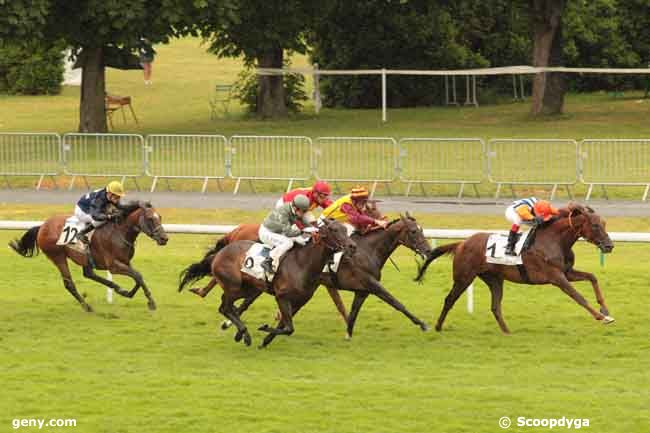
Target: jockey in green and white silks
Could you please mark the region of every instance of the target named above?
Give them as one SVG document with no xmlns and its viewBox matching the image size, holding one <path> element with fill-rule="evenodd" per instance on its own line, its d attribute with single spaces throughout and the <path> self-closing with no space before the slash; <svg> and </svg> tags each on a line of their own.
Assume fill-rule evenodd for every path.
<svg viewBox="0 0 650 433">
<path fill-rule="evenodd" d="M 260 226 L 258 234 L 261 241 L 268 246 L 273 247 L 267 260 L 262 263 L 262 267 L 268 272 L 272 273 L 278 268 L 280 260 L 284 254 L 292 248 L 295 242 L 304 244 L 307 240 L 301 236 L 302 230 L 295 224 L 300 223 L 304 227 L 309 225 L 309 221 L 306 220 L 305 214 L 309 209 L 310 203 L 308 198 L 304 195 L 296 195 L 290 203 L 286 203 L 272 210 Z"/>
</svg>

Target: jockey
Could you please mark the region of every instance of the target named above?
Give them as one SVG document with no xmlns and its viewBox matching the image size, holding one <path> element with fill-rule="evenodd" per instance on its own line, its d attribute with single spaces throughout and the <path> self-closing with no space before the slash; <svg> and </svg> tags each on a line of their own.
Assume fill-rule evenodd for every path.
<svg viewBox="0 0 650 433">
<path fill-rule="evenodd" d="M 319 180 L 312 187 L 306 188 L 298 188 L 285 193 L 282 198 L 278 200 L 275 207 L 278 208 L 287 203 L 291 202 L 298 194 L 306 196 L 309 200 L 309 208 L 304 217 L 305 220 L 309 221 L 309 224 L 314 224 L 316 219 L 311 211 L 318 207 L 325 209 L 333 203 L 330 197 L 332 190 L 329 184 L 325 181 Z M 298 224 L 299 228 L 302 224 Z"/>
<path fill-rule="evenodd" d="M 268 258 L 262 264 L 263 269 L 271 274 L 278 268 L 280 260 L 284 254 L 292 248 L 295 242 L 303 244 L 307 241 L 300 236 L 303 231 L 296 226 L 299 221 L 304 227 L 310 224 L 305 220 L 305 214 L 309 209 L 310 203 L 308 198 L 305 195 L 297 194 L 290 203 L 285 203 L 280 207 L 276 208 L 268 215 L 260 226 L 258 234 L 261 241 L 268 246 L 273 247 Z"/>
<path fill-rule="evenodd" d="M 80 222 L 86 223 L 86 227 L 77 233 L 76 238 L 87 246 L 89 242 L 86 235 L 93 230 L 111 220 L 111 215 L 107 215 L 107 209 L 109 205 L 119 206 L 120 198 L 124 196 L 125 192 L 122 184 L 117 181 L 112 181 L 104 188 L 86 194 L 79 199 L 76 205 L 74 214 Z"/>
<path fill-rule="evenodd" d="M 348 230 L 348 235 L 351 235 L 354 230 L 360 231 L 374 225 L 384 228 L 388 226 L 388 222 L 382 219 L 376 219 L 371 217 L 367 214 L 366 205 L 368 200 L 369 194 L 366 188 L 362 187 L 356 187 L 351 190 L 351 193 L 340 198 L 333 203 L 322 212 L 320 219 L 331 218 L 343 224 Z"/>
<path fill-rule="evenodd" d="M 513 256 L 516 255 L 515 250 L 515 246 L 518 239 L 518 232 L 519 228 L 522 223 L 533 225 L 538 225 L 549 220 L 554 215 L 560 214 L 557 209 L 551 206 L 549 202 L 545 200 L 538 200 L 535 196 L 514 201 L 505 211 L 505 216 L 512 224 L 508 238 L 508 243 L 504 254 Z"/>
</svg>

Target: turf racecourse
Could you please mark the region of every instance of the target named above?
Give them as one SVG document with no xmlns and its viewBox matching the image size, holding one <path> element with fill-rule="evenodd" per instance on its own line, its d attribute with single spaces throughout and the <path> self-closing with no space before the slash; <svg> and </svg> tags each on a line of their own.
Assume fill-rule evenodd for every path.
<svg viewBox="0 0 650 433">
<path fill-rule="evenodd" d="M 489 310 L 489 291 L 480 281 L 475 286 L 476 313 L 466 313 L 464 296 L 449 315 L 444 333 L 422 332 L 398 312 L 370 297 L 360 315 L 352 342 L 343 340 L 343 325 L 323 289 L 296 319 L 296 334 L 278 338 L 266 351 L 233 343 L 233 331 L 218 331 L 219 288 L 204 300 L 176 291 L 178 271 L 198 258 L 213 237 L 173 234 L 169 244 L 161 248 L 148 239 L 139 240 L 135 263 L 153 291 L 159 309 L 151 314 L 141 293 L 132 300 L 117 297 L 111 306 L 104 301 L 105 289 L 82 278 L 77 268 L 73 276 L 97 313 L 85 314 L 63 287 L 54 267 L 42 256 L 24 260 L 6 248 L 0 248 L 1 307 L 0 311 L 1 431 L 11 431 L 12 418 L 75 418 L 78 426 L 39 431 L 75 431 L 87 433 L 168 432 L 497 432 L 501 416 L 539 418 L 588 418 L 591 432 L 644 432 L 650 428 L 647 406 L 650 396 L 648 325 L 642 296 L 647 290 L 650 246 L 618 243 L 602 269 L 594 246 L 581 243 L 576 249 L 578 269 L 597 272 L 616 324 L 601 326 L 556 287 L 505 285 L 504 316 L 514 334 L 503 337 Z M 411 253 L 400 249 L 394 256 L 402 272 L 386 267 L 383 282 L 414 314 L 433 325 L 451 282 L 451 262 L 445 257 L 431 267 L 424 286 L 411 282 L 416 269 Z M 251 330 L 271 320 L 275 309 L 272 298 L 265 294 L 244 317 Z M 587 283 L 577 283 L 578 290 L 595 304 L 593 292 Z M 4 245 L 19 232 L 2 231 L 0 241 Z M 509 431 L 545 431 L 549 428 L 513 428 Z M 253 330 L 254 346 L 260 342 L 263 334 Z"/>
</svg>

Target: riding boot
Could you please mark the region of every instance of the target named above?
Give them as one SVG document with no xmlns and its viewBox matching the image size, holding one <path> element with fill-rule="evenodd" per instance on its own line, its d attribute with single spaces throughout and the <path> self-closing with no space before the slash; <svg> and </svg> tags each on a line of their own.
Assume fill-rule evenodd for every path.
<svg viewBox="0 0 650 433">
<path fill-rule="evenodd" d="M 268 273 L 273 273 L 273 260 L 271 257 L 267 257 L 261 264 L 262 269 L 263 269 Z"/>
<path fill-rule="evenodd" d="M 86 235 L 90 232 L 95 228 L 92 224 L 87 224 L 85 228 L 78 232 L 75 237 L 78 240 L 86 246 L 90 245 L 89 244 L 89 240 Z"/>
<path fill-rule="evenodd" d="M 519 236 L 517 231 L 512 231 L 512 229 L 509 233 L 507 247 L 506 245 L 505 251 L 505 255 L 516 256 L 515 248 L 517 240 L 518 240 Z"/>
</svg>

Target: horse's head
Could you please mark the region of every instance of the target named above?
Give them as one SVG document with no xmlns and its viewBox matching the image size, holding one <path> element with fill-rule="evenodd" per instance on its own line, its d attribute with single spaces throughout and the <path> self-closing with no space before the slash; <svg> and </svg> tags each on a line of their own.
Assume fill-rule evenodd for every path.
<svg viewBox="0 0 650 433">
<path fill-rule="evenodd" d="M 320 240 L 330 249 L 336 251 L 342 251 L 347 255 L 353 255 L 356 250 L 356 243 L 348 236 L 346 227 L 332 219 L 326 218 L 320 227 L 318 232 Z"/>
<path fill-rule="evenodd" d="M 606 230 L 606 224 L 605 220 L 595 213 L 592 208 L 575 203 L 570 203 L 568 207 L 569 213 L 568 217 L 570 225 L 576 229 L 581 237 L 594 244 L 604 253 L 610 253 L 614 247 L 613 243 Z"/>
<path fill-rule="evenodd" d="M 400 215 L 400 219 L 390 224 L 388 230 L 398 230 L 398 242 L 402 245 L 410 249 L 420 255 L 424 259 L 426 259 L 430 253 L 432 249 L 424 235 L 423 230 L 417 223 L 415 219 L 407 211 L 405 215 Z"/>
<path fill-rule="evenodd" d="M 129 212 L 126 218 L 129 223 L 140 231 L 144 233 L 149 237 L 154 240 L 160 245 L 165 245 L 168 241 L 168 237 L 162 225 L 162 218 L 149 202 L 138 202 L 136 206 Z"/>
</svg>

